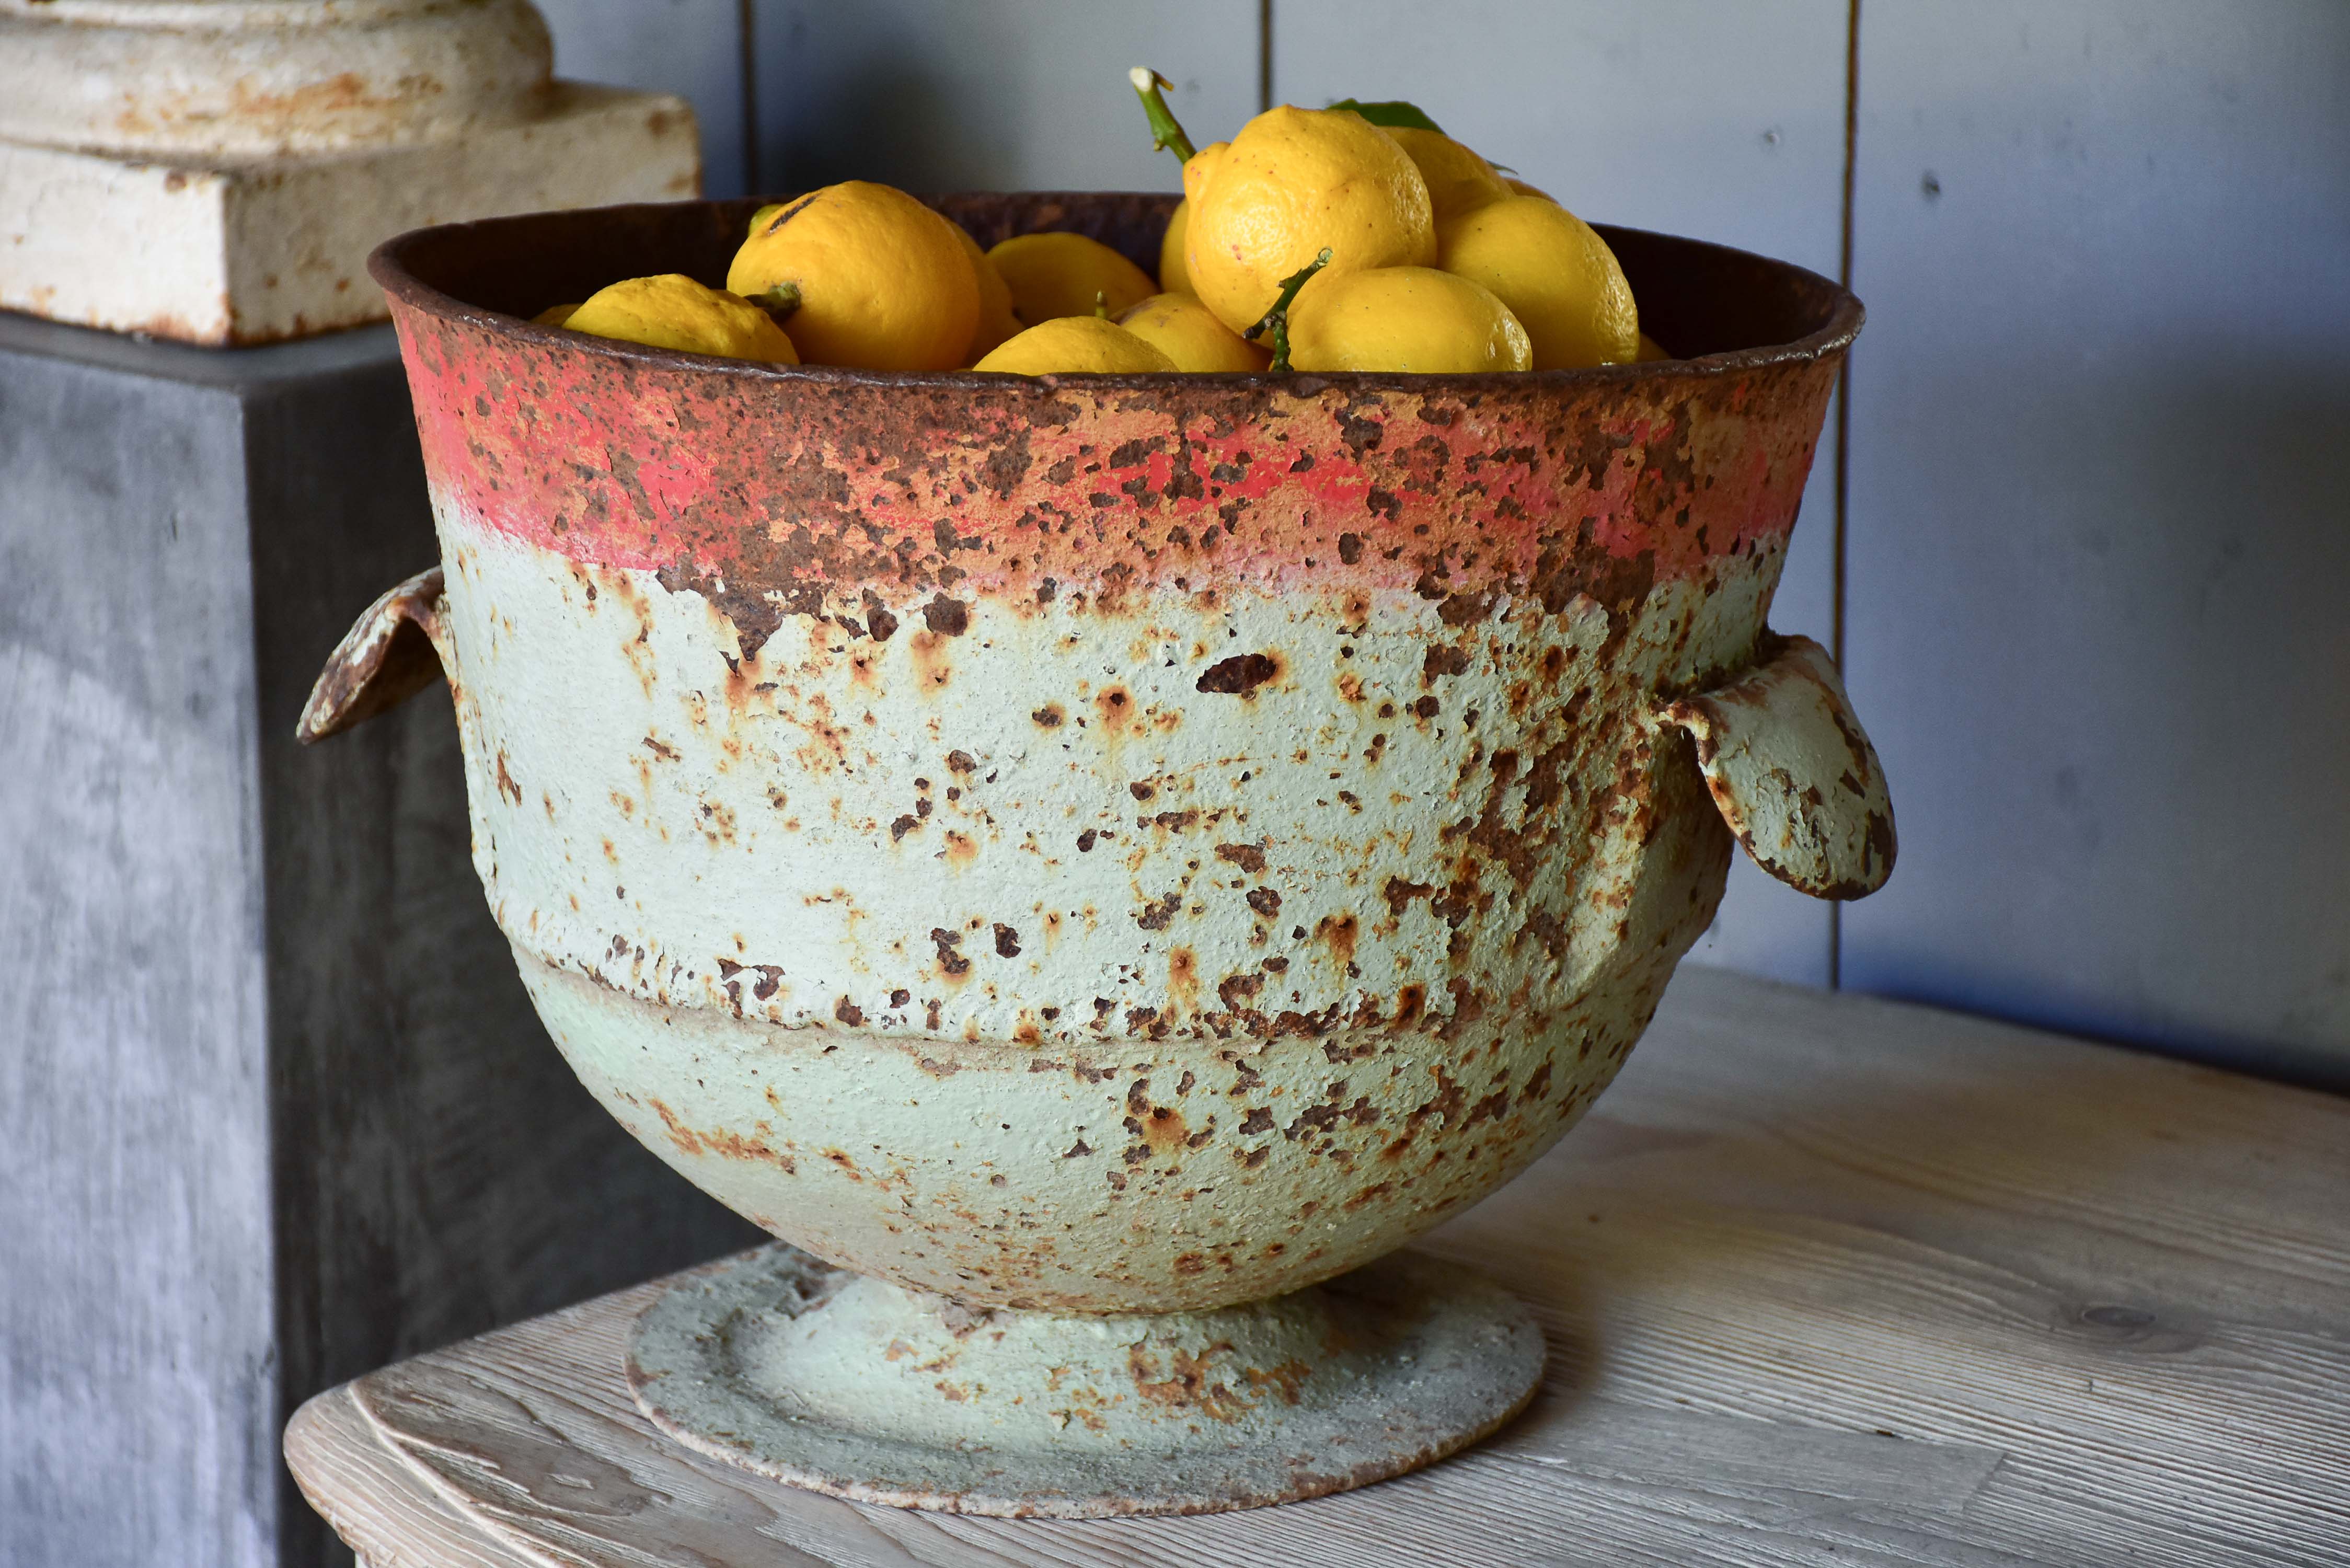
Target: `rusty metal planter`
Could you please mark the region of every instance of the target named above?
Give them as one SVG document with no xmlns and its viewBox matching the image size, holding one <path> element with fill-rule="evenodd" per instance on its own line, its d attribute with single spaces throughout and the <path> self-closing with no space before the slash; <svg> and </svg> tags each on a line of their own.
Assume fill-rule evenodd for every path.
<svg viewBox="0 0 2350 1568">
<path fill-rule="evenodd" d="M 448 671 L 464 738 L 479 875 L 548 1029 L 588 1085 L 650 1147 L 723 1200 L 821 1260 L 964 1304 L 1080 1314 L 1210 1312 L 1295 1290 L 1376 1258 L 1507 1180 L 1564 1133 L 1613 1075 L 1720 897 L 1733 827 L 1767 869 L 1824 897 L 1870 891 L 1891 867 L 1892 822 L 1876 761 L 1817 646 L 1767 633 L 1764 619 L 1857 302 L 1800 269 L 1688 241 L 1609 230 L 1653 332 L 1688 360 L 1534 375 L 1009 378 L 760 367 L 577 337 L 517 318 L 621 275 L 679 269 L 718 282 L 751 204 L 738 202 L 554 214 L 421 231 L 378 252 L 414 393 L 444 561 L 364 617 L 319 684 L 305 733 L 324 735 Z M 980 236 L 1075 227 L 1149 263 L 1171 196 L 951 197 L 941 204 Z"/>
</svg>

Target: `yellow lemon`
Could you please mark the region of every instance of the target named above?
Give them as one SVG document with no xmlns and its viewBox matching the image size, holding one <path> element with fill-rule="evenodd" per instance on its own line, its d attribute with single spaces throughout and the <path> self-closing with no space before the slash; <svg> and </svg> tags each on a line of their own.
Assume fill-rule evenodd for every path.
<svg viewBox="0 0 2350 1568">
<path fill-rule="evenodd" d="M 974 269 L 980 290 L 980 312 L 972 338 L 961 360 L 967 365 L 1023 329 L 1023 323 L 1013 314 L 1011 291 L 1001 275 L 967 230 L 949 220 Z"/>
<path fill-rule="evenodd" d="M 567 325 L 571 316 L 581 307 L 578 303 L 555 305 L 547 307 L 531 318 L 535 324 L 560 327 Z"/>
<path fill-rule="evenodd" d="M 1091 315 L 1056 317 L 1026 329 L 986 355 L 973 369 L 980 371 L 1028 375 L 1093 373 L 1114 374 L 1173 371 L 1178 368 L 1165 353 L 1118 325 Z"/>
<path fill-rule="evenodd" d="M 1430 267 L 1400 266 L 1347 273 L 1325 270 L 1307 282 L 1289 308 L 1292 368 L 1301 371 L 1399 371 L 1452 373 L 1523 370 L 1533 362 L 1527 333 L 1504 304 L 1488 290 L 1466 279 Z"/>
<path fill-rule="evenodd" d="M 1325 246 L 1333 253 L 1326 275 L 1434 262 L 1436 254 L 1432 212 L 1427 184 L 1410 158 L 1389 135 L 1353 112 L 1279 106 L 1253 119 L 1230 145 L 1201 150 L 1184 169 L 1189 217 L 1186 269 L 1192 289 L 1228 327 L 1242 332 L 1254 325 L 1275 302 L 1283 279 L 1306 266 Z"/>
<path fill-rule="evenodd" d="M 1636 359 L 1639 362 L 1653 362 L 1671 360 L 1677 358 L 1645 332 L 1640 332 L 1638 337 L 1638 347 Z"/>
<path fill-rule="evenodd" d="M 791 339 L 764 310 L 733 294 L 710 289 L 689 276 L 673 274 L 624 280 L 600 290 L 573 312 L 566 324 L 571 331 L 708 355 L 791 364 L 801 362 Z"/>
<path fill-rule="evenodd" d="M 756 209 L 746 225 L 746 234 L 755 234 L 783 209 L 785 203 L 775 202 L 765 204 Z"/>
<path fill-rule="evenodd" d="M 1013 313 L 1031 326 L 1061 317 L 1095 315 L 1098 293 L 1113 317 L 1157 291 L 1150 277 L 1119 253 L 1087 236 L 1067 233 L 1046 233 L 1013 236 L 986 253 L 1010 289 Z"/>
<path fill-rule="evenodd" d="M 1221 166 L 1232 145 L 1231 141 L 1219 141 L 1200 149 L 1184 162 L 1182 172 L 1186 207 L 1195 206 L 1208 182 Z"/>
<path fill-rule="evenodd" d="M 1161 244 L 1159 266 L 1159 285 L 1163 292 L 1177 294 L 1191 294 L 1184 262 L 1189 217 L 1188 201 L 1179 201 L 1170 218 Z"/>
<path fill-rule="evenodd" d="M 1434 218 L 1438 223 L 1510 195 L 1511 192 L 1497 171 L 1475 151 L 1439 131 L 1411 127 L 1386 127 L 1386 132 L 1405 151 L 1419 171 L 1429 190 Z"/>
<path fill-rule="evenodd" d="M 788 318 L 791 335 L 810 363 L 892 370 L 936 370 L 960 366 L 972 340 L 981 310 L 979 280 L 952 223 L 892 186 L 849 181 L 801 197 L 783 208 L 738 250 L 726 280 L 729 290 L 751 297 L 786 283 L 797 289 L 801 304 Z"/>
<path fill-rule="evenodd" d="M 1450 220 L 1440 228 L 1440 264 L 1445 270 L 1482 285 L 1501 298 L 1520 319 L 1533 342 L 1534 369 L 1568 369 L 1635 361 L 1638 352 L 1638 324 L 1633 293 L 1611 250 L 1589 226 L 1555 202 L 1538 197 L 1514 196 Z"/>
<path fill-rule="evenodd" d="M 1195 296 L 1170 292 L 1142 301 L 1118 317 L 1118 326 L 1163 352 L 1176 369 L 1188 372 L 1254 372 L 1265 369 L 1271 358 L 1268 350 L 1245 340 L 1227 327 Z"/>
</svg>

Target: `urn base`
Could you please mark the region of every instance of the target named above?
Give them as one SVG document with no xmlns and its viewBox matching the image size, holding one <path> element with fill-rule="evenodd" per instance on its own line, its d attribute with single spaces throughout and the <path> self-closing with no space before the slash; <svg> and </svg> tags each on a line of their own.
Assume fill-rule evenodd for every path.
<svg viewBox="0 0 2350 1568">
<path fill-rule="evenodd" d="M 1529 1403 L 1542 1378 L 1545 1346 L 1533 1314 L 1512 1296 L 1458 1268 L 1409 1253 L 1390 1255 L 1336 1280 L 1270 1301 L 1200 1313 L 1085 1316 L 969 1307 L 839 1270 L 778 1242 L 681 1282 L 644 1313 L 631 1336 L 627 1375 L 639 1404 L 662 1430 L 696 1449 L 792 1484 L 865 1502 L 992 1516 L 1081 1518 L 1220 1511 L 1320 1496 L 1427 1466 L 1500 1428 Z"/>
</svg>

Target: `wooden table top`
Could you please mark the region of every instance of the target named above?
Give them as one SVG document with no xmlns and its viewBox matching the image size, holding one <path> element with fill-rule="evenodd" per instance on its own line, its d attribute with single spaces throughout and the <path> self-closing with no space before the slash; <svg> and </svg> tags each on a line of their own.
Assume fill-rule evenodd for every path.
<svg viewBox="0 0 2350 1568">
<path fill-rule="evenodd" d="M 1201 1518 L 1046 1523 L 926 1514 L 858 1505 L 770 1482 L 669 1442 L 639 1416 L 620 1376 L 623 1337 L 657 1282 L 418 1358 L 395 1370 L 432 1442 L 390 1438 L 346 1386 L 311 1400 L 288 1426 L 286 1455 L 307 1495 L 374 1568 L 666 1568 L 671 1564 L 1215 1564 L 1217 1568 L 1526 1563 L 2341 1564 L 2350 1562 L 2350 1102 L 1956 1014 L 1771 985 L 1690 967 L 1618 1081 L 1565 1143 L 1513 1185 L 1420 1243 L 1501 1280 L 1539 1308 L 1552 1347 L 1545 1393 L 1499 1438 L 1419 1474 L 1313 1502 Z"/>
</svg>

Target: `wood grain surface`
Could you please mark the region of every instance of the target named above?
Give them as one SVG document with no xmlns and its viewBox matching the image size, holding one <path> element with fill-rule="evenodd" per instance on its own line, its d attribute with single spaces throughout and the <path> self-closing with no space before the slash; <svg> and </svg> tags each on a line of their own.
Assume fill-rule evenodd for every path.
<svg viewBox="0 0 2350 1568">
<path fill-rule="evenodd" d="M 1696 967 L 1685 971 L 1621 1080 L 1555 1154 L 1424 1246 L 1487 1272 L 1539 1306 L 1553 1349 L 1546 1392 L 1524 1418 L 1483 1447 L 1419 1474 L 1327 1500 L 1211 1518 L 1061 1523 L 995 1521 L 867 1508 L 774 1484 L 666 1442 L 637 1413 L 619 1374 L 622 1340 L 650 1284 L 407 1362 L 319 1397 L 288 1428 L 286 1455 L 307 1495 L 377 1568 L 718 1564 L 2340 1564 L 2350 1546 L 2350 1102 L 1922 1008 L 1783 988 Z"/>
</svg>

